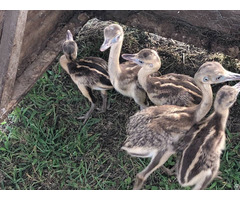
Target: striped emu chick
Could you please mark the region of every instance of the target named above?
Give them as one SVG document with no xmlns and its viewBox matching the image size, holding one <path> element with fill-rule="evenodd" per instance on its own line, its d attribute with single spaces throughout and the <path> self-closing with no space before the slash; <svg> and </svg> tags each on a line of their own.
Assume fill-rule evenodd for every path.
<svg viewBox="0 0 240 200">
<path fill-rule="evenodd" d="M 175 147 L 179 141 L 194 124 L 199 122 L 208 112 L 212 105 L 212 93 L 211 84 L 223 82 L 227 80 L 240 80 L 240 75 L 238 74 L 231 73 L 226 70 L 217 62 L 206 62 L 199 68 L 194 77 L 195 82 L 202 92 L 202 99 L 200 104 L 190 107 L 183 107 L 172 105 L 152 106 L 138 112 L 135 115 L 131 116 L 127 126 L 127 138 L 122 148 L 125 151 L 132 156 L 139 157 L 150 157 L 151 161 L 149 164 L 144 170 L 137 174 L 134 189 L 141 189 L 145 180 L 147 179 L 149 175 L 164 164 L 172 154 L 176 153 Z"/>
<path fill-rule="evenodd" d="M 136 103 L 140 106 L 140 110 L 148 106 L 145 105 L 146 93 L 140 85 L 139 86 L 137 75 L 141 67 L 132 62 L 125 62 L 120 64 L 119 59 L 123 42 L 124 34 L 123 30 L 121 26 L 116 24 L 111 24 L 104 29 L 104 41 L 100 49 L 102 52 L 110 48 L 109 58 L 108 63 L 108 70 L 111 82 L 116 91 L 125 96 L 133 98 Z"/>
<path fill-rule="evenodd" d="M 225 130 L 230 108 L 234 103 L 240 90 L 240 83 L 239 83 L 232 87 L 227 85 L 222 87 L 218 92 L 215 99 L 214 104 L 214 111 L 209 117 L 193 126 L 182 140 L 183 145 L 180 147 L 184 149 L 182 155 L 178 164 L 177 172 L 177 176 L 179 183 L 183 186 L 194 186 L 193 190 L 194 189 L 205 189 L 216 176 L 219 169 L 220 163 L 220 156 L 222 151 L 225 147 Z"/>
<path fill-rule="evenodd" d="M 127 60 L 131 61 L 139 65 L 141 68 L 138 73 L 138 80 L 140 84 L 146 92 L 150 100 L 156 105 L 172 105 L 185 106 L 187 107 L 195 105 L 201 102 L 202 95 L 201 91 L 196 84 L 193 78 L 189 76 L 182 74 L 178 74 L 172 73 L 164 75 L 157 77 L 152 76 L 152 74 L 157 72 L 161 66 L 161 61 L 156 51 L 149 49 L 143 49 L 136 54 L 123 54 L 122 57 Z"/>
<path fill-rule="evenodd" d="M 107 106 L 107 94 L 106 90 L 112 89 L 113 87 L 110 81 L 109 76 L 107 70 L 107 62 L 101 58 L 95 57 L 89 57 L 82 59 L 77 60 L 77 54 L 78 48 L 76 43 L 73 39 L 72 33 L 68 30 L 66 35 L 66 39 L 63 45 L 63 53 L 65 54 L 60 57 L 60 64 L 63 68 L 71 77 L 73 81 L 78 87 L 81 92 L 91 103 L 91 107 L 89 111 L 83 116 L 78 119 L 84 119 L 84 125 L 88 119 L 91 115 L 95 108 L 96 99 L 93 94 L 91 90 L 100 90 L 103 101 L 101 110 L 105 113 Z"/>
</svg>

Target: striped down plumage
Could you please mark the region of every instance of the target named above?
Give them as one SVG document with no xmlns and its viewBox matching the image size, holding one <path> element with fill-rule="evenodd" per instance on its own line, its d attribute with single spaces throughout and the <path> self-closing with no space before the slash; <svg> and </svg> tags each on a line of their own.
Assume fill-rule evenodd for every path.
<svg viewBox="0 0 240 200">
<path fill-rule="evenodd" d="M 185 75 L 175 74 L 172 73 L 170 74 L 163 75 L 159 77 L 148 77 L 146 83 L 147 93 L 149 97 L 150 100 L 156 105 L 170 105 L 187 106 L 187 107 L 199 104 L 201 101 L 202 97 L 202 93 L 201 91 L 196 85 L 193 78 L 190 77 Z"/>
<path fill-rule="evenodd" d="M 141 189 L 145 181 L 149 175 L 164 164 L 170 156 L 178 151 L 177 147 L 181 144 L 181 140 L 193 126 L 201 121 L 209 111 L 212 105 L 213 96 L 212 91 L 211 84 L 219 83 L 224 81 L 233 80 L 239 80 L 240 78 L 238 74 L 232 73 L 226 70 L 217 62 L 205 62 L 199 69 L 194 78 L 196 83 L 202 92 L 202 99 L 200 104 L 189 107 L 184 107 L 173 105 L 166 105 L 149 107 L 136 113 L 136 114 L 131 117 L 127 125 L 127 137 L 122 149 L 133 156 L 142 157 L 151 157 L 151 160 L 148 166 L 142 171 L 137 174 L 134 189 Z M 221 99 L 214 102 L 223 102 L 223 98 L 220 94 Z M 190 141 L 191 137 L 184 137 L 186 141 Z M 215 146 L 207 141 L 206 145 L 211 146 Z M 214 129 L 219 133 L 220 126 Z M 206 174 L 203 175 L 209 175 L 211 170 L 207 170 Z M 222 106 L 215 106 L 220 108 L 220 110 L 224 110 Z M 215 144 L 223 144 L 220 139 L 220 141 Z M 228 101 L 225 105 L 230 105 Z M 234 100 L 229 101 L 234 103 Z M 220 150 L 223 147 L 220 145 Z M 224 131 L 224 128 L 220 129 Z"/>
<path fill-rule="evenodd" d="M 226 85 L 221 88 L 217 93 L 214 103 L 214 112 L 210 116 L 203 120 L 195 124 L 175 146 L 175 151 L 181 152 L 181 155 L 177 165 L 177 176 L 179 183 L 183 186 L 194 186 L 193 190 L 194 189 L 202 189 L 206 188 L 211 181 L 216 177 L 219 169 L 220 163 L 220 158 L 221 154 L 225 147 L 225 142 L 226 138 L 225 133 L 226 125 L 229 113 L 229 109 L 234 103 L 240 90 L 240 82 L 234 86 L 230 86 Z"/>
<path fill-rule="evenodd" d="M 207 185 L 217 174 L 219 167 L 220 161 L 220 157 L 221 153 L 224 148 L 225 144 L 225 127 L 223 124 L 222 116 L 216 113 L 212 115 L 202 122 L 194 125 L 182 140 L 186 145 L 182 153 L 181 158 L 178 164 L 178 168 L 177 172 L 178 176 L 178 180 L 181 185 L 186 186 L 194 185 L 202 182 L 202 187 L 198 189 L 204 189 Z"/>
<path fill-rule="evenodd" d="M 189 76 L 183 74 L 179 74 L 171 73 L 159 76 L 152 75 L 160 70 L 161 64 L 161 60 L 157 52 L 151 49 L 142 49 L 142 50 L 135 54 L 123 54 L 122 57 L 127 60 L 131 61 L 137 64 L 141 67 L 138 73 L 138 80 L 140 84 L 147 94 L 150 100 L 156 105 L 173 105 L 184 106 L 188 107 L 199 104 L 202 98 L 202 93 L 200 89 L 196 84 L 193 78 Z"/>
<path fill-rule="evenodd" d="M 107 62 L 102 59 L 93 57 L 89 57 L 89 58 L 80 59 L 80 60 L 67 63 L 69 73 L 75 80 L 77 82 L 84 85 L 94 89 L 95 88 L 99 88 L 99 90 L 103 89 L 111 89 L 112 85 L 109 78 L 108 73 L 105 69 L 107 66 Z"/>
<path fill-rule="evenodd" d="M 68 30 L 66 35 L 66 39 L 62 46 L 63 52 L 65 54 L 60 57 L 60 64 L 65 71 L 69 74 L 73 81 L 81 92 L 91 103 L 91 107 L 87 113 L 83 116 L 78 119 L 84 119 L 83 123 L 87 123 L 86 122 L 95 108 L 95 104 L 97 99 L 93 96 L 92 90 L 100 90 L 103 101 L 102 106 L 102 111 L 105 112 L 107 108 L 107 95 L 106 90 L 112 89 L 113 87 L 110 80 L 107 70 L 107 62 L 101 58 L 95 57 L 89 57 L 82 59 L 77 60 L 77 54 L 78 48 L 77 44 L 73 39 L 72 33 Z"/>
</svg>

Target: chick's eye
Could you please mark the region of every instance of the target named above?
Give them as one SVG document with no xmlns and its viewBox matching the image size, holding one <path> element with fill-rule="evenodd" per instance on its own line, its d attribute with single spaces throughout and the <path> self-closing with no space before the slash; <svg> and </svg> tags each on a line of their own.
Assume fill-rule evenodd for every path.
<svg viewBox="0 0 240 200">
<path fill-rule="evenodd" d="M 117 37 L 116 35 L 112 41 L 112 43 L 114 43 L 118 42 L 118 41 L 120 37 L 120 35 L 117 35 Z"/>
<path fill-rule="evenodd" d="M 138 60 L 140 64 L 143 64 L 143 61 L 142 60 Z"/>
<path fill-rule="evenodd" d="M 203 80 L 205 82 L 207 82 L 209 80 L 208 77 L 204 77 Z"/>
</svg>

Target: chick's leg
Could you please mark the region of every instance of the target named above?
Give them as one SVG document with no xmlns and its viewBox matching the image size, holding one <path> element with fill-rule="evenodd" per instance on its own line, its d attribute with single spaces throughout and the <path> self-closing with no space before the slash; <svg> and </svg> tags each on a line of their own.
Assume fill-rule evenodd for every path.
<svg viewBox="0 0 240 200">
<path fill-rule="evenodd" d="M 86 98 L 91 102 L 91 106 L 88 112 L 83 116 L 78 118 L 79 119 L 84 119 L 83 125 L 84 124 L 85 124 L 91 115 L 95 108 L 96 98 L 93 96 L 92 91 L 90 87 L 87 87 L 83 85 L 79 85 L 78 83 L 78 87 L 79 89 Z"/>
<path fill-rule="evenodd" d="M 165 166 L 161 166 L 161 170 L 165 173 L 170 176 L 173 175 L 174 175 L 174 174 L 176 170 L 176 165 L 174 166 L 170 169 L 166 168 Z"/>
<path fill-rule="evenodd" d="M 152 157 L 151 161 L 147 167 L 144 170 L 137 174 L 135 184 L 133 189 L 141 189 L 143 185 L 146 180 L 150 175 L 153 172 L 164 164 L 173 153 L 174 152 L 159 151 L 157 154 Z"/>
<path fill-rule="evenodd" d="M 101 90 L 102 101 L 103 101 L 101 110 L 102 112 L 106 112 L 107 106 L 107 91 L 105 90 Z"/>
</svg>

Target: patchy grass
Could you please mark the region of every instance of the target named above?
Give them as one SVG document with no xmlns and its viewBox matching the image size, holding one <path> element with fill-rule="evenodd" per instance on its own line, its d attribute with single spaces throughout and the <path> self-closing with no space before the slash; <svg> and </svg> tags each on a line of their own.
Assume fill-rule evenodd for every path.
<svg viewBox="0 0 240 200">
<path fill-rule="evenodd" d="M 135 175 L 149 163 L 149 159 L 132 158 L 120 149 L 125 139 L 125 126 L 128 118 L 138 110 L 138 106 L 130 98 L 124 97 L 113 90 L 108 92 L 109 96 L 110 109 L 105 113 L 94 112 L 92 116 L 84 126 L 77 118 L 86 113 L 90 105 L 86 98 L 82 96 L 77 87 L 59 65 L 57 60 L 39 80 L 23 100 L 0 126 L 0 189 L 97 189 L 101 190 L 118 189 L 132 189 Z M 157 40 L 155 36 L 130 28 L 124 27 L 126 34 L 122 52 L 136 52 L 142 48 L 148 47 L 155 48 L 161 57 L 163 66 L 160 71 L 164 74 L 170 72 L 184 73 L 193 75 L 199 65 L 207 60 L 218 60 L 224 64 L 226 68 L 236 65 L 229 57 L 214 55 L 208 56 L 205 52 L 191 46 L 187 52 L 185 44 L 172 43 L 170 40 L 161 38 Z M 222 179 L 215 179 L 207 189 L 239 189 L 240 182 L 239 121 L 239 100 L 231 110 L 228 126 L 226 148 L 223 154 L 220 171 Z M 77 37 L 79 48 L 79 57 L 92 56 L 99 56 L 107 59 L 108 52 L 100 53 L 99 48 L 103 41 L 101 28 L 99 32 L 93 30 L 91 34 L 82 32 Z M 159 169 L 150 176 L 143 187 L 150 190 L 181 189 L 175 176 L 167 176 Z M 172 156 L 164 166 L 171 167 L 175 165 L 175 156 Z M 94 92 L 98 100 L 98 106 L 102 104 L 100 93 Z M 186 52 L 186 58 L 184 63 L 182 57 L 182 52 Z M 217 86 L 213 88 L 215 91 L 221 86 Z"/>
</svg>

